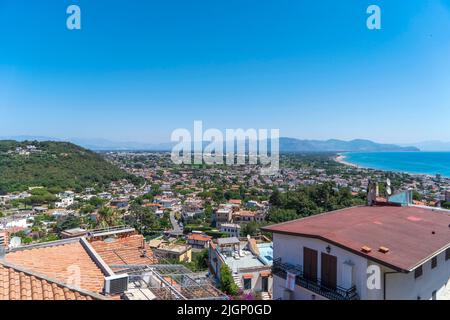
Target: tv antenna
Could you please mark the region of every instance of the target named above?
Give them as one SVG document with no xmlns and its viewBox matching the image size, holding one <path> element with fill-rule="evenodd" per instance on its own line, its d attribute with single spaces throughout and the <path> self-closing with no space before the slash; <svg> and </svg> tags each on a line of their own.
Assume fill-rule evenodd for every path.
<svg viewBox="0 0 450 320">
<path fill-rule="evenodd" d="M 391 181 L 388 177 L 386 180 L 386 186 L 387 184 L 386 191 L 387 195 L 390 196 L 392 194 Z"/>
</svg>

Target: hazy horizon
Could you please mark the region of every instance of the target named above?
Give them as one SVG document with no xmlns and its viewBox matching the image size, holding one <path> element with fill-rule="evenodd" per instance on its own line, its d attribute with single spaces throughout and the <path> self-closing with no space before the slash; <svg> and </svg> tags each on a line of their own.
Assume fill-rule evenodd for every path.
<svg viewBox="0 0 450 320">
<path fill-rule="evenodd" d="M 78 0 L 82 15 L 82 29 L 69 31 L 66 27 L 66 8 L 72 1 L 45 1 L 5 0 L 0 3 L 0 113 L 0 136 L 45 136 L 57 138 L 100 139 L 120 142 L 167 143 L 173 130 L 180 128 L 193 129 L 194 120 L 203 120 L 205 128 L 280 129 L 280 136 L 300 139 L 317 140 L 338 139 L 342 140 L 365 139 L 379 143 L 410 144 L 431 141 L 450 141 L 450 132 L 446 129 L 450 115 L 450 4 L 450 0 L 424 1 L 379 0 L 375 1 L 351 0 L 337 3 L 331 0 L 279 1 L 264 2 L 231 0 L 225 2 L 168 0 L 163 2 L 114 0 L 107 3 Z M 367 30 L 367 6 L 375 3 L 382 9 L 382 30 Z"/>
<path fill-rule="evenodd" d="M 87 146 L 95 146 L 99 148 L 103 147 L 123 145 L 123 146 L 130 145 L 130 150 L 138 148 L 138 146 L 159 146 L 157 145 L 165 146 L 176 143 L 169 140 L 165 141 L 152 142 L 146 141 L 128 141 L 114 140 L 99 138 L 60 137 L 17 135 L 19 136 L 0 136 L 0 140 L 6 140 L 10 139 L 20 141 L 32 140 L 45 141 L 64 141 Z M 374 141 L 369 139 L 371 141 L 380 144 L 390 144 L 405 147 L 411 146 L 419 148 L 422 151 L 450 151 L 450 142 L 433 140 L 425 141 L 419 141 L 411 143 L 385 142 Z M 282 137 L 279 138 L 282 138 L 304 140 L 316 140 L 314 139 L 304 139 L 297 137 Z M 333 138 L 327 139 L 318 139 L 318 141 L 341 140 Z M 366 140 L 364 139 L 354 138 L 349 140 L 343 140 L 341 141 Z"/>
</svg>

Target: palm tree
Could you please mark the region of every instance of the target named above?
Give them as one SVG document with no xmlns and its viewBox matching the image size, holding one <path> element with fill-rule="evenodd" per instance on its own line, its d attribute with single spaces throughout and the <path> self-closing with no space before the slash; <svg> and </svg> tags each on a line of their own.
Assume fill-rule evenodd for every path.
<svg viewBox="0 0 450 320">
<path fill-rule="evenodd" d="M 100 226 L 103 227 L 108 227 L 116 225 L 119 219 L 118 212 L 108 207 L 102 207 L 102 208 L 98 210 L 98 221 Z"/>
</svg>

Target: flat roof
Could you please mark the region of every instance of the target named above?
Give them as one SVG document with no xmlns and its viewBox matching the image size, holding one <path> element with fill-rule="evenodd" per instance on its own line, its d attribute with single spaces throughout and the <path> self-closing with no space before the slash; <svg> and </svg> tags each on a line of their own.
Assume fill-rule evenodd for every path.
<svg viewBox="0 0 450 320">
<path fill-rule="evenodd" d="M 226 264 L 227 264 L 234 273 L 238 270 L 236 269 L 245 268 L 253 268 L 262 267 L 266 266 L 259 260 L 257 256 L 253 255 L 250 251 L 246 250 L 242 250 L 245 254 L 244 256 L 240 256 L 238 260 L 235 257 L 223 255 Z"/>
<path fill-rule="evenodd" d="M 240 244 L 240 240 L 236 237 L 229 237 L 227 238 L 218 238 L 217 241 L 218 245 L 221 246 L 225 245 Z"/>
<path fill-rule="evenodd" d="M 441 252 L 450 247 L 450 213 L 430 208 L 387 206 L 364 206 L 339 210 L 261 228 L 265 231 L 275 233 L 313 238 L 317 238 L 338 246 L 398 271 L 409 272 Z M 379 252 L 379 247 L 385 247 L 390 250 L 386 253 Z M 363 246 L 371 248 L 370 252 L 366 253 L 361 250 Z"/>
<path fill-rule="evenodd" d="M 222 223 L 221 222 L 220 227 L 239 228 L 240 230 L 241 226 L 239 224 L 231 223 Z"/>
</svg>

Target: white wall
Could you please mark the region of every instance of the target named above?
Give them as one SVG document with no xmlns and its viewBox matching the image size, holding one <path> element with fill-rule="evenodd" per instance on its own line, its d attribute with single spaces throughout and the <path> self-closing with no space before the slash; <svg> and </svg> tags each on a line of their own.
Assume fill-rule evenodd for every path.
<svg viewBox="0 0 450 320">
<path fill-rule="evenodd" d="M 380 265 L 365 258 L 317 239 L 277 234 L 273 234 L 274 259 L 281 258 L 283 263 L 284 262 L 303 266 L 303 246 L 318 251 L 318 276 L 320 279 L 321 261 L 321 252 L 326 252 L 326 247 L 330 246 L 331 250 L 329 254 L 333 255 L 337 257 L 337 286 L 348 287 L 345 283 L 351 283 L 356 286 L 358 296 L 362 299 L 375 300 L 380 300 L 384 299 L 384 273 L 395 271 Z M 445 252 L 438 255 L 437 267 L 431 270 L 431 260 L 426 262 L 423 266 L 423 275 L 417 279 L 414 278 L 414 272 L 406 273 L 392 273 L 386 274 L 386 299 L 411 299 L 416 300 L 419 296 L 423 299 L 431 299 L 432 293 L 435 289 L 437 292 L 437 299 L 444 299 L 444 295 L 450 297 L 450 260 L 445 261 Z M 369 289 L 367 284 L 368 276 L 367 272 L 370 265 L 378 266 L 381 272 L 378 279 L 379 288 Z M 274 282 L 273 287 L 274 295 L 274 299 L 283 298 L 285 287 L 285 280 L 274 275 Z M 296 287 L 293 299 L 311 299 L 311 292 Z M 348 267 L 347 262 L 351 262 L 352 275 L 349 280 Z"/>
<path fill-rule="evenodd" d="M 251 284 L 252 284 L 251 289 L 252 290 L 247 290 L 245 291 L 261 292 L 262 290 L 262 278 L 260 274 L 261 271 L 254 271 L 256 272 L 251 272 L 239 273 L 238 276 L 240 278 L 242 285 L 243 288 L 244 284 L 244 280 L 243 278 L 244 274 L 252 274 L 253 276 Z M 273 283 L 273 278 L 275 277 L 269 276 L 268 279 L 268 292 L 272 293 Z M 270 269 L 266 270 L 270 272 Z"/>
<path fill-rule="evenodd" d="M 422 265 L 423 271 L 423 275 L 415 279 L 413 271 L 407 274 L 393 274 L 387 276 L 386 287 L 386 299 L 406 299 L 417 300 L 419 296 L 423 300 L 428 300 L 432 298 L 432 292 L 436 290 L 437 292 L 437 300 L 443 299 L 446 292 L 448 300 L 450 297 L 450 260 L 445 261 L 445 251 L 437 256 L 437 265 L 433 270 L 431 267 L 431 259 Z"/>
<path fill-rule="evenodd" d="M 306 247 L 317 251 L 318 253 L 317 277 L 320 278 L 321 266 L 321 252 L 327 253 L 326 247 L 330 246 L 331 250 L 329 254 L 337 257 L 337 286 L 344 286 L 344 281 L 346 276 L 344 272 L 348 270 L 346 265 L 344 265 L 345 262 L 349 262 L 353 265 L 350 280 L 351 284 L 356 286 L 357 292 L 360 297 L 366 294 L 366 285 L 367 259 L 342 249 L 336 246 L 327 243 L 318 239 L 293 236 L 278 234 L 274 234 L 273 238 L 274 248 L 274 259 L 281 258 L 282 262 L 286 262 L 303 266 L 303 248 Z M 275 295 L 275 287 L 274 290 L 274 299 Z"/>
<path fill-rule="evenodd" d="M 299 286 L 295 286 L 294 291 L 290 292 L 286 290 L 285 283 L 286 280 L 276 275 L 273 275 L 273 299 L 276 300 L 280 299 L 283 300 L 329 300 L 306 289 Z"/>
</svg>

